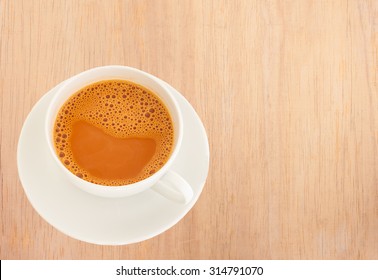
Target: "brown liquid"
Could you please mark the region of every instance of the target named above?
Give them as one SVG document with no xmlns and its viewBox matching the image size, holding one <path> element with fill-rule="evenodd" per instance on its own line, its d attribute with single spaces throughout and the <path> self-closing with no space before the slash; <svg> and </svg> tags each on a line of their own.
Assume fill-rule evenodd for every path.
<svg viewBox="0 0 378 280">
<path fill-rule="evenodd" d="M 108 80 L 89 85 L 76 93 L 61 107 L 56 119 L 54 129 L 54 140 L 56 152 L 60 159 L 71 172 L 88 181 L 98 184 L 112 186 L 129 184 L 145 179 L 161 168 L 169 158 L 173 144 L 173 126 L 171 118 L 167 109 L 158 97 L 146 88 L 128 81 L 118 80 Z"/>
</svg>

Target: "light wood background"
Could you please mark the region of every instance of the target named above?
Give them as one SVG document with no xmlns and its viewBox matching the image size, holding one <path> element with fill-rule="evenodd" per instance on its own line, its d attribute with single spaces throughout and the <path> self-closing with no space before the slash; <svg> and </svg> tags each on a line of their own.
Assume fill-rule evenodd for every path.
<svg viewBox="0 0 378 280">
<path fill-rule="evenodd" d="M 349 0 L 277 1 L 250 0 L 240 1 L 72 1 L 2 1 L 0 7 L 1 223 L 0 259 L 310 259 L 378 259 L 378 1 Z M 34 210 L 28 201 L 20 184 L 16 166 L 16 150 L 19 134 L 25 119 L 32 107 L 47 91 L 66 78 L 89 68 L 108 64 L 121 64 L 136 67 L 158 76 L 178 89 L 189 100 L 204 122 L 210 142 L 211 160 L 209 176 L 202 195 L 190 213 L 174 227 L 160 236 L 134 245 L 113 247 L 92 245 L 69 238 L 46 223 Z"/>
</svg>

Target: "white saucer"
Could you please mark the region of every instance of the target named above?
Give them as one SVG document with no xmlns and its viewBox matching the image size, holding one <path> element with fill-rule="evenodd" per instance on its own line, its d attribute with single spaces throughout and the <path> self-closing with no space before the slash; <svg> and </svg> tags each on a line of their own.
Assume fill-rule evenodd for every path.
<svg viewBox="0 0 378 280">
<path fill-rule="evenodd" d="M 183 113 L 184 133 L 182 147 L 171 169 L 182 175 L 193 187 L 194 197 L 188 205 L 181 205 L 166 199 L 150 189 L 132 197 L 118 198 L 105 198 L 97 197 L 82 191 L 70 184 L 67 180 L 59 171 L 48 150 L 44 134 L 44 118 L 49 102 L 60 85 L 46 93 L 34 107 L 28 116 L 24 124 L 19 138 L 17 158 L 19 176 L 27 197 L 34 208 L 47 222 L 60 231 L 73 238 L 90 243 L 105 245 L 123 245 L 142 241 L 153 237 L 169 229 L 184 217 L 197 201 L 202 191 L 208 173 L 209 163 L 209 148 L 207 136 L 202 122 L 192 107 L 184 97 L 172 87 L 168 85 L 177 99 Z"/>
</svg>

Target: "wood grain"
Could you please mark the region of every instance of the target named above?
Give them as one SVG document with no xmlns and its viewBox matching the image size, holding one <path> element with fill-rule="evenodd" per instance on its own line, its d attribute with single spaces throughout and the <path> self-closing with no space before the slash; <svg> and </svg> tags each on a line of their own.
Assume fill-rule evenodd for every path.
<svg viewBox="0 0 378 280">
<path fill-rule="evenodd" d="M 378 259 L 378 2 L 357 0 L 281 1 L 168 1 L 21 1 L 0 1 L 1 187 L 1 259 Z M 158 237 L 134 245 L 113 247 L 92 245 L 72 239 L 54 229 L 36 213 L 26 198 L 18 177 L 16 162 L 16 148 L 21 127 L 32 106 L 50 89 L 63 80 L 85 69 L 106 64 L 122 64 L 136 67 L 151 73 L 168 82 L 184 94 L 202 118 L 209 137 L 211 153 L 210 173 L 201 198 L 188 215 L 174 227 Z"/>
</svg>

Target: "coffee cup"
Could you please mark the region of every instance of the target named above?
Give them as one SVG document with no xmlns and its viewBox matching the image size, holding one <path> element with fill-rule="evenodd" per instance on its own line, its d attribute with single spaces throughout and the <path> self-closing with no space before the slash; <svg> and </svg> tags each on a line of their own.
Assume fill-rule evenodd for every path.
<svg viewBox="0 0 378 280">
<path fill-rule="evenodd" d="M 193 196 L 193 192 L 192 188 L 186 180 L 180 175 L 172 170 L 172 165 L 178 154 L 181 148 L 183 133 L 183 124 L 182 113 L 178 104 L 168 87 L 161 80 L 150 74 L 140 70 L 131 67 L 115 65 L 93 68 L 76 75 L 64 82 L 52 99 L 48 107 L 45 123 L 45 133 L 49 151 L 60 171 L 73 185 L 86 192 L 98 196 L 112 198 L 124 197 L 134 195 L 150 189 L 173 201 L 185 204 L 189 203 Z M 58 114 L 64 104 L 75 94 L 81 90 L 91 85 L 104 81 L 114 81 L 126 81 L 140 86 L 153 92 L 164 105 L 170 115 L 173 128 L 172 145 L 166 160 L 158 170 L 145 178 L 131 183 L 114 186 L 90 181 L 83 177 L 76 174 L 67 168 L 65 164 L 61 159 L 57 150 L 54 138 L 54 131 Z M 127 117 L 127 111 L 122 112 L 123 108 L 119 111 Z"/>
</svg>

